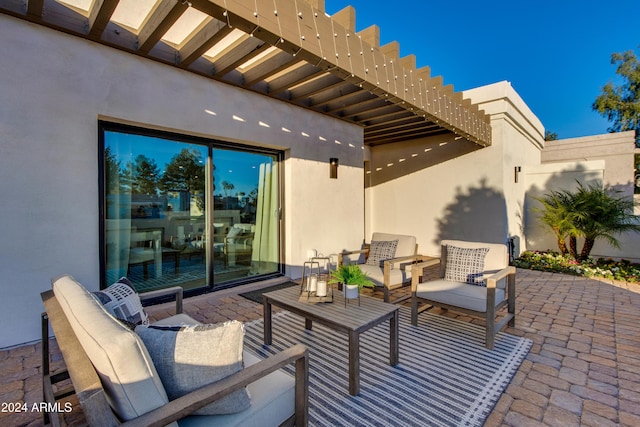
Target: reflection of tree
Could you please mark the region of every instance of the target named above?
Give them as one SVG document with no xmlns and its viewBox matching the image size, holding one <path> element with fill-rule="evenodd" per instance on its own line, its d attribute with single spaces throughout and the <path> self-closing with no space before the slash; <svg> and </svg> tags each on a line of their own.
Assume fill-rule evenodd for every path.
<svg viewBox="0 0 640 427">
<path fill-rule="evenodd" d="M 118 194 L 121 190 L 121 163 L 117 160 L 110 147 L 106 147 L 104 152 L 105 160 L 105 190 L 107 194 Z"/>
<path fill-rule="evenodd" d="M 227 181 L 223 181 L 221 184 L 225 197 L 229 197 L 229 191 L 233 190 L 235 187 L 235 185 L 234 184 Z"/>
<path fill-rule="evenodd" d="M 155 195 L 157 194 L 159 178 L 159 170 L 155 160 L 149 158 L 141 154 L 135 158 L 135 163 L 129 168 L 132 172 L 132 193 L 136 194 Z"/>
<path fill-rule="evenodd" d="M 204 209 L 205 168 L 199 151 L 184 148 L 175 156 L 171 160 L 166 166 L 166 170 L 159 182 L 159 187 L 162 191 L 169 192 L 167 191 L 185 192 L 194 198 L 199 209 Z"/>
</svg>

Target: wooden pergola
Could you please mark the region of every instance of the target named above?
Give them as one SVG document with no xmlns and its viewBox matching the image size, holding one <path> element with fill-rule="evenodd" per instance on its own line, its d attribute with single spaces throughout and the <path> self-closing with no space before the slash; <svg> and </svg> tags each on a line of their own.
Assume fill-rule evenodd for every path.
<svg viewBox="0 0 640 427">
<path fill-rule="evenodd" d="M 449 85 L 444 86 L 440 77 L 431 77 L 428 67 L 416 69 L 415 55 L 399 58 L 399 45 L 395 42 L 379 46 L 379 28 L 375 26 L 355 32 L 355 9 L 348 7 L 330 17 L 324 12 L 324 0 L 29 0 L 0 0 L 0 12 L 49 27 L 259 93 L 362 126 L 365 145 L 372 146 L 450 132 L 483 146 L 491 145 L 491 128 L 488 116 Z"/>
</svg>

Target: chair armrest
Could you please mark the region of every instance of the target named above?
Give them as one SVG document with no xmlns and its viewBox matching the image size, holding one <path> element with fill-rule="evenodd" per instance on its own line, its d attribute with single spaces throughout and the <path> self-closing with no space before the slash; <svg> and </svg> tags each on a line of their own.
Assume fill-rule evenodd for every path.
<svg viewBox="0 0 640 427">
<path fill-rule="evenodd" d="M 364 249 L 356 250 L 344 251 L 338 254 L 338 265 L 342 265 L 344 261 L 344 257 L 347 255 L 358 254 L 365 254 L 369 252 L 369 248 L 368 247 Z"/>
<path fill-rule="evenodd" d="M 503 269 L 497 272 L 486 278 L 487 288 L 495 288 L 498 281 L 506 277 L 511 275 L 515 275 L 517 269 L 513 266 L 508 266 Z"/>
<path fill-rule="evenodd" d="M 147 292 L 145 292 L 139 295 L 141 302 L 143 302 L 155 298 L 175 295 L 176 309 L 176 314 L 179 314 L 183 312 L 183 287 L 176 286 Z"/>
<path fill-rule="evenodd" d="M 420 277 L 422 276 L 424 268 L 425 268 L 440 264 L 440 258 L 427 257 L 431 258 L 417 263 L 412 265 L 412 271 L 411 292 L 416 292 L 418 283 L 420 283 Z M 423 256 L 418 256 L 424 258 L 428 258 Z"/>
<path fill-rule="evenodd" d="M 396 263 L 409 262 L 413 263 L 427 261 L 434 259 L 439 261 L 439 258 L 435 258 L 417 254 L 414 255 L 399 257 L 386 260 L 383 261 L 384 268 L 387 268 L 387 263 L 392 269 Z"/>
<path fill-rule="evenodd" d="M 212 384 L 203 387 L 174 400 L 163 406 L 122 424 L 122 426 L 136 427 L 163 426 L 182 418 L 207 405 L 246 386 L 255 381 L 287 365 L 295 362 L 295 426 L 306 426 L 308 421 L 308 373 L 309 353 L 307 347 L 301 344 L 297 344 L 289 348 Z"/>
</svg>

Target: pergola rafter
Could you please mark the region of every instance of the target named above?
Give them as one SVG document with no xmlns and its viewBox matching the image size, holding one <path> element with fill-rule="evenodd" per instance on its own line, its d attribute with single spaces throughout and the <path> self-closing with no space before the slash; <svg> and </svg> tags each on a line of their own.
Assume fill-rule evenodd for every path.
<svg viewBox="0 0 640 427">
<path fill-rule="evenodd" d="M 156 0 L 151 9 L 143 11 L 119 0 L 98 0 L 91 2 L 90 10 L 83 10 L 71 0 L 60 2 L 53 0 L 0 0 L 1 12 L 188 70 L 357 124 L 364 128 L 365 144 L 376 145 L 436 133 L 451 132 L 483 146 L 492 144 L 489 117 L 449 85 L 443 86 L 441 77 L 431 77 L 429 67 L 417 69 L 415 56 L 399 57 L 399 45 L 395 42 L 380 47 L 378 26 L 373 26 L 359 32 L 355 32 L 355 9 L 348 7 L 330 17 L 324 13 L 324 0 Z M 137 29 L 123 24 L 114 17 L 139 13 Z M 189 27 L 186 16 L 200 15 L 200 20 Z M 173 39 L 169 41 L 166 34 L 171 31 Z M 175 33 L 184 35 L 176 42 Z"/>
</svg>

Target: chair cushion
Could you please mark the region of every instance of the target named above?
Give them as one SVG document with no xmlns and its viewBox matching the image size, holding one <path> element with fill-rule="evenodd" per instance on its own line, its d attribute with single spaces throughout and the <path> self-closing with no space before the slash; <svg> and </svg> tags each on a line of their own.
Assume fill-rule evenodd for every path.
<svg viewBox="0 0 640 427">
<path fill-rule="evenodd" d="M 446 280 L 435 280 L 417 284 L 416 296 L 429 300 L 463 308 L 479 312 L 486 312 L 487 298 L 487 289 L 484 287 Z M 495 298 L 495 304 L 497 305 L 505 299 L 505 290 L 496 287 Z"/>
<path fill-rule="evenodd" d="M 376 286 L 384 286 L 384 273 L 383 269 L 379 266 L 373 266 L 364 264 L 359 266 L 363 272 L 367 274 L 368 278 L 373 281 Z M 406 282 L 411 279 L 411 268 L 395 268 L 390 270 L 390 285 L 401 284 Z"/>
<path fill-rule="evenodd" d="M 294 377 L 280 369 L 248 385 L 247 389 L 251 397 L 251 406 L 246 410 L 232 414 L 209 416 L 190 416 L 178 421 L 179 427 L 214 427 L 218 426 L 231 427 L 253 427 L 278 426 L 295 413 L 295 386 Z M 245 366 L 250 366 L 261 360 L 245 351 L 244 356 Z"/>
<path fill-rule="evenodd" d="M 53 281 L 53 291 L 71 325 L 74 332 L 101 379 L 108 400 L 115 413 L 124 420 L 130 420 L 168 403 L 168 398 L 152 361 L 143 343 L 137 335 L 119 322 L 80 284 L 70 276 L 65 276 Z"/>
<path fill-rule="evenodd" d="M 366 262 L 367 265 L 382 266 L 382 261 L 394 258 L 399 240 L 395 240 L 383 241 L 372 241 L 370 245 L 369 251 L 369 255 Z"/>
<path fill-rule="evenodd" d="M 93 292 L 93 294 L 100 302 L 110 314 L 119 319 L 137 325 L 139 325 L 147 322 L 148 317 L 145 311 L 132 283 L 126 277 L 122 277 L 117 281 L 104 290 Z"/>
<path fill-rule="evenodd" d="M 398 240 L 397 248 L 395 253 L 395 257 L 400 257 L 411 256 L 416 254 L 416 237 L 414 236 L 376 232 L 375 231 L 372 235 L 371 241 L 381 241 Z"/>
<path fill-rule="evenodd" d="M 211 384 L 243 369 L 243 350 L 244 328 L 242 322 L 230 321 L 224 323 L 212 325 L 178 326 L 139 326 L 135 329 L 149 352 L 170 400 L 176 399 L 207 384 Z M 252 404 L 245 387 L 195 412 L 194 415 L 229 414 L 247 409 Z"/>
<path fill-rule="evenodd" d="M 501 243 L 486 243 L 455 240 L 443 240 L 441 243 L 442 246 L 446 246 L 450 245 L 465 248 L 480 248 L 485 247 L 490 249 L 485 258 L 485 274 L 489 274 L 494 273 L 508 266 L 509 262 L 508 249 L 506 245 Z"/>
<path fill-rule="evenodd" d="M 483 275 L 485 270 L 485 264 L 484 259 L 490 248 L 463 248 L 451 245 L 446 245 L 446 262 L 444 279 L 457 282 L 465 282 L 473 285 L 486 286 Z"/>
</svg>

